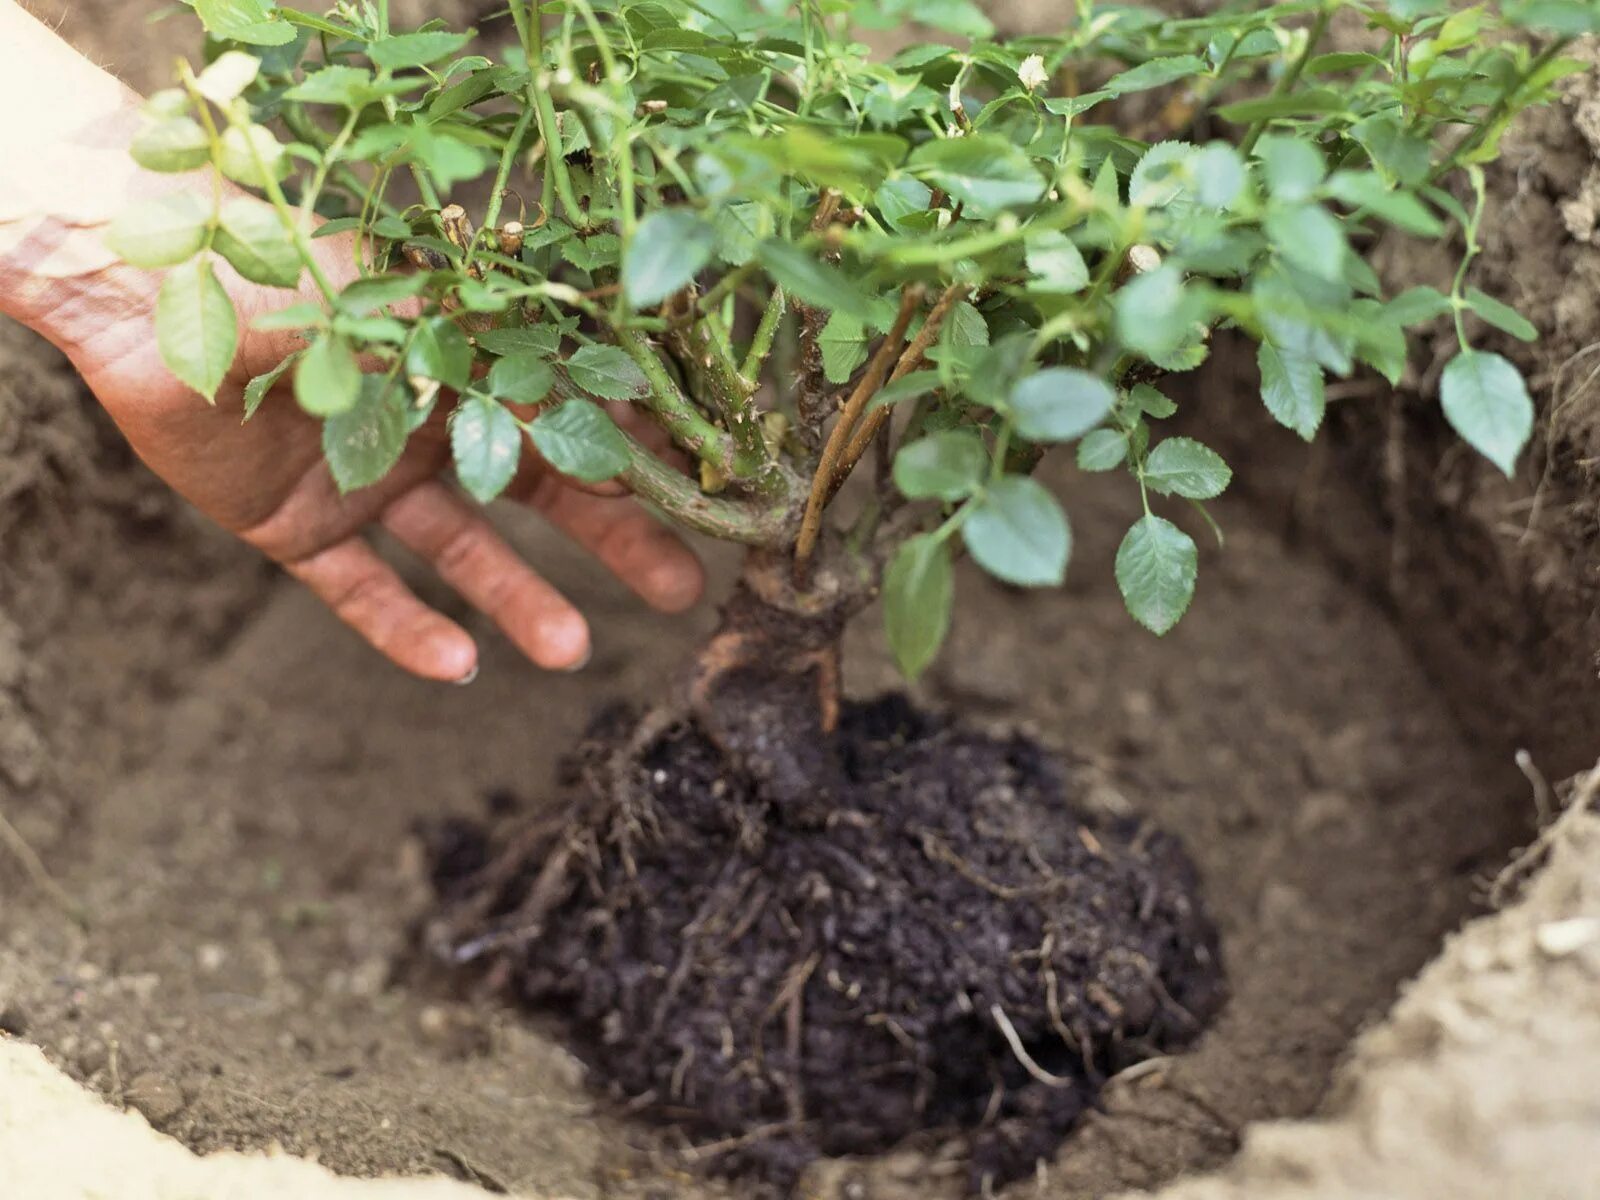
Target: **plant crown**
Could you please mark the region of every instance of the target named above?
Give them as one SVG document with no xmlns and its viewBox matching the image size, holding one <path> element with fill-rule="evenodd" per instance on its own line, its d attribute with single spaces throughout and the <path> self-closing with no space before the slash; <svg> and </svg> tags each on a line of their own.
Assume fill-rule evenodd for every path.
<svg viewBox="0 0 1600 1200">
<path fill-rule="evenodd" d="M 236 354 L 238 321 L 213 267 L 217 255 L 252 282 L 320 293 L 257 320 L 257 327 L 303 330 L 305 346 L 246 388 L 246 409 L 293 401 L 324 422 L 326 459 L 341 490 L 372 485 L 442 404 L 461 486 L 486 503 L 511 482 L 527 435 L 552 466 L 585 482 L 618 478 L 673 523 L 794 557 L 802 586 L 820 545 L 883 583 L 890 644 L 913 677 L 936 654 L 949 622 L 956 546 L 998 579 L 1026 587 L 1060 583 L 1071 551 L 1067 516 L 1032 471 L 1045 449 L 1073 442 L 1079 469 L 1129 472 L 1138 506 L 1114 568 L 1131 615 L 1159 634 L 1180 620 L 1196 588 L 1197 544 L 1162 510 L 1203 505 L 1229 486 L 1231 469 L 1202 441 L 1161 431 L 1177 409 L 1161 381 L 1200 367 L 1217 328 L 1257 342 L 1262 399 L 1274 419 L 1309 440 L 1324 422 L 1327 377 L 1366 366 L 1399 383 L 1408 328 L 1452 317 L 1460 348 L 1439 377 L 1443 413 L 1459 435 L 1509 475 L 1532 430 L 1533 406 L 1516 367 L 1477 343 L 1484 325 L 1530 340 L 1532 325 L 1469 282 L 1483 232 L 1486 163 L 1512 120 L 1578 68 L 1562 49 L 1600 24 L 1590 0 L 1506 0 L 1464 8 L 1439 0 L 1312 0 L 1234 4 L 1195 20 L 1077 0 L 1065 33 L 1004 41 L 970 0 L 516 0 L 477 31 L 391 29 L 386 0 L 344 0 L 322 16 L 261 0 L 191 0 L 208 33 L 207 66 L 149 100 L 134 157 L 156 172 L 214 171 L 270 201 L 177 194 L 131 209 L 110 230 L 111 245 L 130 263 L 168 268 L 156 313 L 161 353 L 179 379 L 213 398 Z M 1363 254 L 1387 230 L 1435 241 L 1458 267 L 1449 292 L 1419 286 L 1389 297 Z M 609 415 L 622 403 L 655 421 L 698 469 L 691 477 L 665 465 Z M 353 231 L 359 280 L 337 290 L 314 259 L 312 239 Z M 856 37 L 915 17 L 951 39 L 875 56 Z M 872 458 L 878 487 L 839 506 L 834 493 L 861 459 Z M 1333 23 L 1366 33 L 1360 50 L 1328 49 Z"/>
</svg>

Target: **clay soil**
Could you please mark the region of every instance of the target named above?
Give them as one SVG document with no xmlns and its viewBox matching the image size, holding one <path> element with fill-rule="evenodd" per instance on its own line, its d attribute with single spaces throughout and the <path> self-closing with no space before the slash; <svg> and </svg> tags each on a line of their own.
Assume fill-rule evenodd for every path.
<svg viewBox="0 0 1600 1200">
<path fill-rule="evenodd" d="M 440 688 L 398 677 L 300 592 L 273 581 L 198 527 L 122 460 L 48 350 L 8 335 L 0 389 L 1 469 L 41 461 L 26 528 L 0 523 L 0 704 L 0 733 L 26 729 L 25 779 L 0 771 L 0 810 L 37 843 L 58 883 L 92 918 L 83 932 L 6 857 L 0 863 L 0 1028 L 40 1045 L 73 1076 L 198 1150 L 277 1145 L 353 1175 L 440 1172 L 539 1197 L 713 1196 L 666 1136 L 598 1099 L 551 1026 L 394 976 L 409 919 L 428 903 L 417 822 L 476 812 L 496 790 L 553 804 L 555 764 L 603 703 L 652 701 L 711 619 L 649 617 L 554 538 L 510 517 L 510 528 L 554 579 L 587 606 L 597 631 L 596 659 L 580 676 L 541 676 L 490 637 L 485 673 L 467 689 Z M 1219 505 L 1228 549 L 1206 551 L 1197 606 L 1173 637 L 1158 642 L 1131 625 L 1110 582 L 1115 540 L 1136 500 L 1113 482 L 1061 481 L 1079 540 L 1071 580 L 1062 594 L 1009 593 L 967 574 L 953 642 L 919 698 L 982 721 L 1013 724 L 1093 769 L 1092 805 L 1111 814 L 1135 805 L 1180 837 L 1195 861 L 1230 969 L 1233 999 L 1193 1051 L 1116 1079 L 1044 1173 L 1011 1193 L 1067 1198 L 1153 1184 L 1228 1160 L 1247 1121 L 1314 1111 L 1347 1044 L 1482 900 L 1482 881 L 1529 832 L 1527 788 L 1499 743 L 1466 736 L 1383 609 L 1316 553 L 1285 546 L 1288 503 Z M 807 1179 L 812 1195 L 932 1196 L 955 1184 L 939 1147 L 919 1147 L 866 1164 L 824 1163 Z M 130 59 L 148 6 L 72 4 L 71 34 L 157 74 L 154 58 Z M 871 696 L 896 684 L 870 616 L 849 636 L 847 686 Z M 48 394 L 61 423 L 4 424 L 6 405 Z"/>
</svg>

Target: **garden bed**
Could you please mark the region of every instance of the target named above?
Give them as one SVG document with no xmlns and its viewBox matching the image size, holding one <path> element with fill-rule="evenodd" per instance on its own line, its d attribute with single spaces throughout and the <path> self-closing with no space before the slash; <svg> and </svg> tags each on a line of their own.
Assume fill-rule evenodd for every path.
<svg viewBox="0 0 1600 1200">
<path fill-rule="evenodd" d="M 479 681 L 455 690 L 398 678 L 314 604 L 199 527 L 122 456 L 52 352 L 9 331 L 0 350 L 0 467 L 33 469 L 26 521 L 0 525 L 0 755 L 0 810 L 43 854 L 65 897 L 91 915 L 87 935 L 6 855 L 0 857 L 0 1029 L 34 1044 L 90 1089 L 200 1152 L 278 1147 L 352 1176 L 437 1173 L 533 1197 L 713 1196 L 666 1132 L 641 1124 L 590 1092 L 554 1030 L 403 973 L 408 919 L 427 905 L 418 820 L 479 812 L 490 793 L 553 804 L 555 765 L 598 705 L 648 699 L 710 619 L 649 617 L 560 542 L 529 525 L 513 529 L 538 562 L 593 615 L 597 656 L 580 676 L 542 676 L 495 641 Z M 1060 479 L 1079 542 L 1065 592 L 1019 595 L 967 575 L 952 644 L 919 698 L 1021 728 L 1083 763 L 1096 806 L 1137 805 L 1185 841 L 1221 930 L 1234 998 L 1194 1051 L 1120 1078 L 1043 1175 L 1040 1196 L 1101 1195 L 1227 1164 L 1250 1123 L 1315 1112 L 1350 1044 L 1485 900 L 1485 883 L 1532 833 L 1534 805 L 1510 752 L 1525 741 L 1550 770 L 1577 770 L 1596 750 L 1593 424 L 1569 404 L 1534 455 L 1550 454 L 1537 511 L 1512 538 L 1502 526 L 1531 510 L 1533 487 L 1504 491 L 1446 448 L 1427 405 L 1406 400 L 1341 405 L 1339 440 L 1309 465 L 1287 439 L 1271 473 L 1240 460 L 1256 491 L 1218 506 L 1229 547 L 1208 552 L 1194 612 L 1163 642 L 1129 622 L 1110 578 L 1121 499 L 1082 479 Z M 1559 1016 L 1582 1008 L 1585 954 L 1540 951 L 1538 929 L 1591 913 L 1581 877 L 1600 857 L 1589 825 L 1576 823 L 1527 906 L 1476 929 L 1362 1048 L 1341 1097 L 1352 1113 L 1343 1127 L 1269 1135 L 1240 1160 L 1233 1183 L 1194 1184 L 1194 1195 L 1280 1196 L 1285 1171 L 1338 1186 L 1353 1161 L 1402 1195 L 1416 1167 L 1526 1118 L 1540 1083 L 1564 1086 L 1538 1055 L 1584 1061 L 1600 1043 L 1594 1020 Z M 1500 187 L 1505 204 L 1592 277 L 1597 251 L 1563 215 L 1584 186 L 1576 106 L 1541 123 Z M 816 1196 L 932 1196 L 960 1180 L 936 1143 L 870 1162 L 823 1164 L 807 1181 Z M 1442 1050 L 1475 1039 L 1437 1014 L 1470 1002 L 1491 1031 L 1519 1009 L 1508 997 L 1547 1004 L 1566 1040 L 1520 1026 L 1492 1078 L 1442 1062 Z M 1589 341 L 1593 309 L 1546 290 L 1548 272 L 1526 284 L 1552 342 L 1528 360 L 1543 405 Z M 860 628 L 847 648 L 848 690 L 870 696 L 896 684 L 874 628 Z M 0 1129 L 57 1086 L 46 1073 L 17 1071 L 0 1057 Z M 1598 1117 L 1571 1093 L 1552 1160 L 1592 1145 Z M 1457 1124 L 1380 1146 L 1360 1131 L 1405 1129 L 1395 1105 Z M 1504 1097 L 1501 1108 L 1427 1104 L 1472 1086 Z M 1384 1069 L 1405 1088 L 1359 1082 Z"/>
</svg>

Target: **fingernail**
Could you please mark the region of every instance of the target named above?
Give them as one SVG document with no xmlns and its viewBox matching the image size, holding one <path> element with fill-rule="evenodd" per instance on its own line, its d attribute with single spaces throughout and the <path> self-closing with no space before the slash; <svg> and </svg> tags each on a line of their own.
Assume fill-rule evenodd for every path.
<svg viewBox="0 0 1600 1200">
<path fill-rule="evenodd" d="M 563 673 L 575 674 L 581 671 L 588 666 L 592 659 L 593 655 L 593 647 L 591 643 L 586 649 L 582 657 L 571 665 L 561 669 Z"/>
<path fill-rule="evenodd" d="M 479 674 L 479 664 L 474 664 L 472 668 L 463 676 L 455 681 L 456 686 L 465 687 L 475 681 Z"/>
</svg>

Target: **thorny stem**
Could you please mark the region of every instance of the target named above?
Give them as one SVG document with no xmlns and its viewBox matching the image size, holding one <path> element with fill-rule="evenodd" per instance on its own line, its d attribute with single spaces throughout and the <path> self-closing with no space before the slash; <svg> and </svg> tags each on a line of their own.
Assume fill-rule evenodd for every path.
<svg viewBox="0 0 1600 1200">
<path fill-rule="evenodd" d="M 526 0 L 510 0 L 510 8 L 523 48 L 530 74 L 527 92 L 529 102 L 535 112 L 540 135 L 546 146 L 545 157 L 546 171 L 553 180 L 556 193 L 568 221 L 577 229 L 588 228 L 588 218 L 578 201 L 566 164 L 555 113 L 548 89 L 541 78 L 544 55 L 543 29 L 537 12 L 530 14 Z"/>
<path fill-rule="evenodd" d="M 645 403 L 676 444 L 697 459 L 724 475 L 733 476 L 734 449 L 730 437 L 701 415 L 668 374 L 660 359 L 636 330 L 618 329 L 618 344 L 639 365 L 650 385 L 650 394 Z"/>
<path fill-rule="evenodd" d="M 892 384 L 918 368 L 933 341 L 938 336 L 951 308 L 967 294 L 968 288 L 963 284 L 953 284 L 942 294 L 922 328 L 901 357 L 888 381 Z M 835 493 L 870 447 L 874 438 L 890 417 L 889 409 L 881 409 L 868 415 L 865 423 L 848 443 L 830 486 Z"/>
<path fill-rule="evenodd" d="M 498 227 L 505 194 L 515 162 L 516 157 L 533 117 L 533 110 L 525 108 L 513 130 L 503 151 L 484 218 L 484 231 L 492 236 Z M 471 269 L 478 243 L 475 239 L 465 255 L 464 269 Z"/>
<path fill-rule="evenodd" d="M 701 381 L 702 399 L 716 412 L 732 439 L 734 451 L 730 464 L 733 476 L 740 479 L 753 479 L 762 475 L 771 462 L 762 431 L 754 391 L 739 372 L 716 314 L 708 313 L 696 321 L 691 310 L 669 333 L 669 344 L 689 371 Z"/>
<path fill-rule="evenodd" d="M 782 287 L 774 287 L 739 374 L 753 388 L 772 349 L 786 306 L 784 293 Z"/>
<path fill-rule="evenodd" d="M 820 535 L 823 510 L 834 489 L 832 482 L 854 429 L 871 399 L 882 386 L 894 361 L 900 353 L 903 340 L 922 298 L 921 286 L 908 286 L 902 293 L 901 304 L 896 320 L 878 349 L 868 369 L 849 398 L 825 446 L 816 470 L 796 546 L 795 561 L 797 578 L 804 578 Z"/>
</svg>

